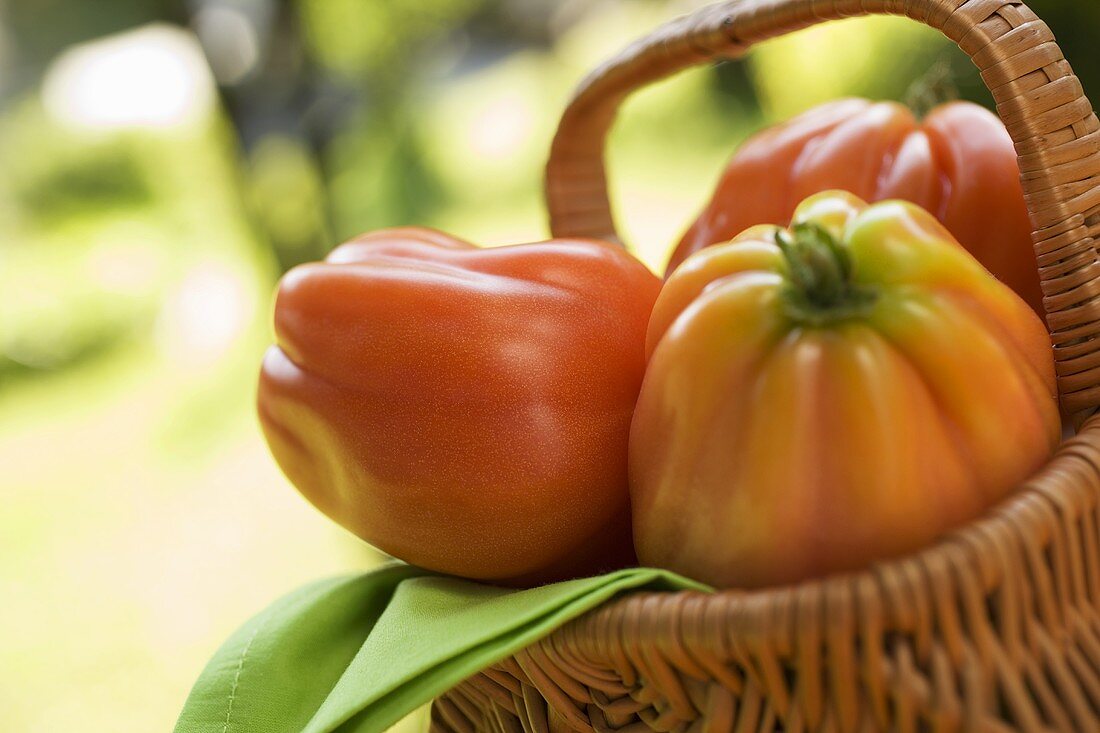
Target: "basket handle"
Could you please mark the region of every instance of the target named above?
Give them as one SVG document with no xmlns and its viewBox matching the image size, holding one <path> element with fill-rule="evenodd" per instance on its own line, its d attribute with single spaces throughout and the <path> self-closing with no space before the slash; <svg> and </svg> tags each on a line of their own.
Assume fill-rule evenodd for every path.
<svg viewBox="0 0 1100 733">
<path fill-rule="evenodd" d="M 1100 264 L 1092 235 L 1100 231 L 1100 123 L 1048 26 L 1019 0 L 726 0 L 671 21 L 626 48 L 584 79 L 565 111 L 552 145 L 546 172 L 546 191 L 551 231 L 555 237 L 592 237 L 619 241 L 610 211 L 603 157 L 606 136 L 621 102 L 634 90 L 686 68 L 709 61 L 740 57 L 752 44 L 828 20 L 872 14 L 905 15 L 943 32 L 973 60 L 996 102 L 997 109 L 1015 144 L 1029 213 L 1063 408 L 1079 422 L 1100 407 Z"/>
</svg>

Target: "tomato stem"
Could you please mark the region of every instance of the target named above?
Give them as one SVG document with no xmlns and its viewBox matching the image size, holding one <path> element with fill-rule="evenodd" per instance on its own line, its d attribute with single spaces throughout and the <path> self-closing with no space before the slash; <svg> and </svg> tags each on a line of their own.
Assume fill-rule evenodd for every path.
<svg viewBox="0 0 1100 733">
<path fill-rule="evenodd" d="M 787 263 L 790 286 L 786 292 L 790 313 L 795 320 L 814 325 L 862 315 L 877 297 L 872 289 L 853 283 L 851 258 L 847 250 L 827 229 L 813 222 L 803 222 L 792 225 L 789 235 L 780 229 L 775 232 L 775 240 Z"/>
<path fill-rule="evenodd" d="M 903 97 L 904 104 L 909 107 L 918 119 L 922 119 L 938 106 L 959 99 L 960 95 L 955 80 L 955 74 L 948 58 L 940 58 L 920 77 L 913 81 Z"/>
</svg>

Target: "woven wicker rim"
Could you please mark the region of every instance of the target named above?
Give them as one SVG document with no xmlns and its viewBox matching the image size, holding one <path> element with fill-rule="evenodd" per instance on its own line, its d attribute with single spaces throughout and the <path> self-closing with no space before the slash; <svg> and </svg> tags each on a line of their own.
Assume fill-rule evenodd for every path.
<svg viewBox="0 0 1100 733">
<path fill-rule="evenodd" d="M 619 105 L 633 90 L 695 64 L 742 55 L 751 44 L 819 22 L 874 13 L 905 15 L 940 30 L 959 45 L 978 66 L 1016 145 L 1055 358 L 1062 405 L 1081 428 L 1022 489 L 983 517 L 923 551 L 857 573 L 755 592 L 633 594 L 583 616 L 536 644 L 467 680 L 436 701 L 433 712 L 434 731 L 672 731 L 694 733 L 725 731 L 1026 730 L 1100 731 L 1100 417 L 1091 417 L 1100 403 L 1100 270 L 1094 238 L 1100 227 L 1100 124 L 1049 28 L 1019 0 L 735 0 L 716 4 L 669 23 L 633 44 L 585 79 L 561 120 L 547 167 L 546 188 L 553 235 L 617 239 L 607 195 L 602 149 Z"/>
</svg>

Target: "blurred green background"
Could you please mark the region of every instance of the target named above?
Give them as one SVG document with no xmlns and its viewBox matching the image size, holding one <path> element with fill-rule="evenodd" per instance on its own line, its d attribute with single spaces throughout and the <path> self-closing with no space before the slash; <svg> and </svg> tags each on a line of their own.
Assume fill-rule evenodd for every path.
<svg viewBox="0 0 1100 733">
<path fill-rule="evenodd" d="M 545 238 L 540 169 L 563 101 L 587 70 L 654 25 L 700 4 L 680 1 L 384 0 L 0 0 L 0 566 L 0 731 L 150 732 L 170 729 L 192 681 L 216 646 L 251 613 L 308 579 L 372 567 L 380 556 L 321 517 L 288 486 L 267 454 L 251 411 L 255 374 L 269 331 L 270 296 L 279 273 L 362 231 L 389 225 L 424 223 L 488 245 Z M 875 18 L 832 23 L 762 45 L 745 62 L 701 68 L 641 93 L 627 104 L 609 147 L 614 201 L 628 239 L 651 268 L 659 269 L 736 144 L 761 126 L 842 94 L 898 99 L 931 68 L 948 69 L 963 97 L 990 103 L 970 63 L 940 35 L 902 18 Z M 1100 3 L 1041 0 L 1032 5 L 1052 26 L 1088 90 L 1100 93 L 1100 61 L 1093 36 L 1100 27 Z M 423 725 L 423 714 L 403 725 L 409 731 Z"/>
</svg>

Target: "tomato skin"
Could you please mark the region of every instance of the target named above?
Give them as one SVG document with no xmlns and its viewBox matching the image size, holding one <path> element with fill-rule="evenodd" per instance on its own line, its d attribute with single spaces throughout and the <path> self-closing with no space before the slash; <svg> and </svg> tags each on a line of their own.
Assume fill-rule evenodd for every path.
<svg viewBox="0 0 1100 733">
<path fill-rule="evenodd" d="M 812 223 L 832 233 L 851 262 L 850 297 L 830 309 L 798 308 L 792 266 L 775 242 L 776 227 L 755 226 L 731 242 L 697 251 L 669 277 L 655 306 L 647 339 L 648 366 L 633 423 L 630 447 L 630 476 L 636 549 L 641 563 L 668 568 L 717 586 L 762 587 L 863 568 L 875 561 L 923 548 L 950 529 L 976 517 L 1042 466 L 1061 437 L 1051 346 L 1042 322 L 1020 298 L 988 274 L 929 213 L 907 202 L 889 201 L 868 206 L 848 193 L 828 192 L 810 198 L 795 211 L 795 223 Z"/>
<path fill-rule="evenodd" d="M 695 250 L 726 241 L 753 225 L 789 221 L 797 204 L 810 195 L 831 189 L 847 190 L 868 201 L 904 198 L 933 213 L 968 251 L 1042 316 L 1042 297 L 1031 239 L 1031 230 L 1013 143 L 1001 120 L 981 106 L 967 102 L 951 102 L 937 107 L 920 123 L 907 107 L 897 103 L 844 99 L 818 106 L 787 122 L 765 130 L 746 141 L 729 162 L 710 202 L 681 240 L 667 267 L 670 273 Z"/>
<path fill-rule="evenodd" d="M 626 468 L 628 429 L 644 370 L 644 334 L 661 281 L 618 246 L 596 241 L 568 240 L 483 249 L 428 229 L 406 228 L 372 233 L 335 249 L 325 262 L 299 266 L 283 277 L 275 308 L 276 343 L 265 356 L 259 384 L 259 415 L 272 452 L 289 479 L 320 510 L 357 535 L 391 555 L 432 570 L 495 582 L 530 584 L 618 568 L 632 563 Z"/>
</svg>

